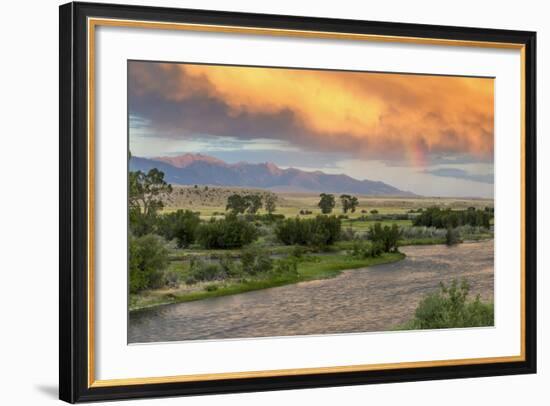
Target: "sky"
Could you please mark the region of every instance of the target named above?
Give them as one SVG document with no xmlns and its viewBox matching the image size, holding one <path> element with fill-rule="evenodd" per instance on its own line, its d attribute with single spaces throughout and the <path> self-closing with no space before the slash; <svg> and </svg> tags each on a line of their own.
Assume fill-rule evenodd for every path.
<svg viewBox="0 0 550 406">
<path fill-rule="evenodd" d="M 188 153 L 202 153 L 233 163 L 244 161 L 254 163 L 271 162 L 283 168 L 293 167 L 305 170 L 337 174 L 343 173 L 358 179 L 382 181 L 404 190 L 427 196 L 493 197 L 494 181 L 493 151 L 494 141 L 494 79 L 489 78 L 255 67 L 208 65 L 130 61 L 128 67 L 129 140 L 132 155 L 144 157 L 173 156 Z"/>
</svg>

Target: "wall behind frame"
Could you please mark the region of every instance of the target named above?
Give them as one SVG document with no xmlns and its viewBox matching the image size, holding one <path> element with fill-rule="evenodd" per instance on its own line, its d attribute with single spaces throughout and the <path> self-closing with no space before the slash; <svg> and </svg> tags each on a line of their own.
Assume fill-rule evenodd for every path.
<svg viewBox="0 0 550 406">
<path fill-rule="evenodd" d="M 25 2 L 9 2 L 4 7 L 4 20 L 0 27 L 3 54 L 0 69 L 0 155 L 0 172 L 2 196 L 0 200 L 0 258 L 1 282 L 0 305 L 3 326 L 8 326 L 0 337 L 0 377 L 4 383 L 0 396 L 4 404 L 60 404 L 57 399 L 58 229 L 58 6 L 62 1 L 30 0 Z M 549 218 L 541 209 L 549 199 L 549 186 L 542 174 L 550 172 L 550 164 L 541 159 L 550 154 L 550 141 L 544 135 L 550 132 L 550 120 L 541 113 L 550 109 L 546 98 L 550 93 L 550 84 L 545 73 L 550 65 L 550 30 L 545 3 L 534 0 L 507 3 L 494 0 L 445 3 L 433 0 L 370 2 L 347 0 L 332 2 L 283 0 L 263 2 L 249 0 L 127 1 L 108 1 L 117 3 L 325 17 L 529 30 L 538 32 L 538 184 L 538 225 L 539 371 L 536 375 L 364 386 L 187 398 L 183 401 L 190 406 L 223 404 L 229 406 L 300 404 L 378 404 L 395 405 L 402 404 L 426 406 L 480 404 L 517 405 L 529 398 L 534 405 L 542 405 L 550 396 L 550 356 L 544 345 L 550 338 L 549 323 L 543 323 L 542 316 L 550 312 L 550 300 L 541 293 L 550 291 L 550 279 L 542 272 L 548 261 L 543 249 L 548 243 Z M 182 405 L 183 399 L 128 401 L 123 405 Z"/>
</svg>

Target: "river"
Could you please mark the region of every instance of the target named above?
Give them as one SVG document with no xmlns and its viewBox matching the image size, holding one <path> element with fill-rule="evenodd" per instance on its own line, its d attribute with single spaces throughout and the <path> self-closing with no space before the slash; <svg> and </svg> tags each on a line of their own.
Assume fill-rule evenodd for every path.
<svg viewBox="0 0 550 406">
<path fill-rule="evenodd" d="M 493 300 L 494 273 L 493 268 L 494 246 L 492 241 L 466 243 L 451 247 L 442 245 L 410 246 L 400 248 L 407 256 L 403 261 L 343 272 L 335 278 L 307 282 L 192 302 L 167 305 L 131 312 L 129 319 L 128 343 L 162 342 L 203 339 L 215 339 L 381 331 L 387 330 L 410 319 L 413 315 L 418 302 L 427 294 L 436 290 L 440 282 L 448 283 L 454 278 L 467 278 L 472 287 L 472 297 L 479 293 L 483 300 Z"/>
</svg>

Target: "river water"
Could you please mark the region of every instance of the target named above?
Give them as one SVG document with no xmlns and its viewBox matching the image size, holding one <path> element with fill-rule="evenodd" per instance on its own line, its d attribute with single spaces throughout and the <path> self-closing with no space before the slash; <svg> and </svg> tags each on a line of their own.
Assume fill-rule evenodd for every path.
<svg viewBox="0 0 550 406">
<path fill-rule="evenodd" d="M 494 249 L 492 240 L 449 247 L 442 245 L 400 247 L 407 256 L 404 260 L 394 263 L 347 271 L 334 278 L 307 282 L 222 297 L 206 299 L 193 302 L 167 305 L 131 312 L 129 320 L 128 342 L 135 343 L 205 339 L 215 339 L 381 331 L 387 330 L 410 319 L 413 315 L 418 302 L 427 294 L 436 290 L 440 282 L 448 283 L 454 278 L 467 278 L 472 287 L 472 296 L 479 293 L 484 300 L 492 300 L 494 283 L 493 260 Z"/>
</svg>

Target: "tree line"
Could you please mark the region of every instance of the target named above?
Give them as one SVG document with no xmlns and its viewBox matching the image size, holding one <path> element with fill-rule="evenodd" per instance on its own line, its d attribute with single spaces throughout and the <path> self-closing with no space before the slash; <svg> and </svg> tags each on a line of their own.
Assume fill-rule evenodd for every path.
<svg viewBox="0 0 550 406">
<path fill-rule="evenodd" d="M 277 196 L 270 194 L 263 196 L 259 194 L 253 194 L 241 195 L 235 193 L 228 197 L 226 207 L 226 211 L 229 211 L 234 214 L 242 214 L 246 213 L 251 214 L 255 214 L 264 207 L 268 214 L 270 215 L 276 211 Z"/>
<path fill-rule="evenodd" d="M 472 207 L 465 210 L 440 209 L 439 207 L 431 207 L 423 211 L 413 219 L 413 225 L 440 228 L 454 228 L 465 225 L 477 226 L 479 227 L 490 228 L 490 222 L 494 215 L 494 211 L 490 209 L 476 209 Z"/>
</svg>

